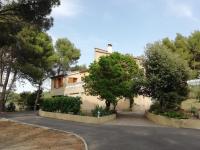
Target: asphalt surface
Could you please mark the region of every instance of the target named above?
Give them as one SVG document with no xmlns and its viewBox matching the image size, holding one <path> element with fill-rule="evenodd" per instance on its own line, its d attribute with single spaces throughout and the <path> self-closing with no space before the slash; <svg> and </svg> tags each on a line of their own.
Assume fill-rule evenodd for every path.
<svg viewBox="0 0 200 150">
<path fill-rule="evenodd" d="M 145 124 L 136 125 L 132 124 L 131 126 L 127 125 L 121 125 L 112 123 L 110 124 L 98 125 L 79 123 L 67 121 L 53 119 L 40 117 L 31 112 L 27 112 L 23 113 L 13 113 L 1 115 L 0 116 L 6 118 L 24 122 L 58 129 L 66 131 L 73 132 L 83 137 L 86 141 L 88 145 L 89 150 L 200 150 L 200 130 L 192 129 L 183 129 L 163 127 L 149 124 L 145 126 Z M 129 119 L 134 121 L 134 117 Z"/>
</svg>

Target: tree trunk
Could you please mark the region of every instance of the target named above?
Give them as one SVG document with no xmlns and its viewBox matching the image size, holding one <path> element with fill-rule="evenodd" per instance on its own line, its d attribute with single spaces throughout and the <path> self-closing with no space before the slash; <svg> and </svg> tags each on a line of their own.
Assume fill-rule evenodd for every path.
<svg viewBox="0 0 200 150">
<path fill-rule="evenodd" d="M 105 104 L 106 102 L 106 110 L 110 110 L 110 105 L 111 103 L 110 102 L 106 100 Z"/>
<path fill-rule="evenodd" d="M 113 103 L 114 108 L 113 106 L 113 109 L 115 113 L 116 109 L 117 104 L 115 103 Z"/>
<path fill-rule="evenodd" d="M 2 97 L 2 94 L 0 92 L 0 113 L 4 111 L 4 105 Z"/>
<path fill-rule="evenodd" d="M 6 102 L 8 97 L 8 96 L 10 92 L 15 81 L 16 81 L 17 71 L 15 71 L 13 77 L 13 78 L 8 89 L 6 93 L 5 100 Z"/>
<path fill-rule="evenodd" d="M 40 98 L 40 95 L 42 82 L 40 82 L 38 86 L 37 94 L 34 106 L 34 111 L 38 110 L 37 109 L 37 105 Z"/>
<path fill-rule="evenodd" d="M 4 83 L 0 83 L 1 84 L 3 85 L 2 90 L 2 92 L 0 94 L 0 112 L 4 112 L 5 110 L 5 102 L 6 90 L 8 83 L 8 82 L 10 75 L 11 71 L 11 67 L 10 65 L 7 69 L 7 71 Z"/>
<path fill-rule="evenodd" d="M 134 101 L 133 97 L 129 97 L 129 109 L 132 110 L 133 105 Z"/>
<path fill-rule="evenodd" d="M 164 112 L 164 102 L 162 98 L 160 101 L 160 103 L 161 111 Z"/>
</svg>

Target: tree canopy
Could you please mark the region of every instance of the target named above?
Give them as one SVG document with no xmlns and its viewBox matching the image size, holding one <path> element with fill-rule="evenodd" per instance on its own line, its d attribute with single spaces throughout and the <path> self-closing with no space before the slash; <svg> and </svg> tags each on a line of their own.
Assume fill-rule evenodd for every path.
<svg viewBox="0 0 200 150">
<path fill-rule="evenodd" d="M 139 71 L 138 67 L 136 63 L 133 58 L 129 55 L 123 55 L 119 53 L 115 52 L 108 56 L 104 56 L 100 57 L 99 61 L 97 62 L 92 63 L 89 67 L 89 75 L 84 78 L 85 83 L 84 87 L 87 93 L 95 96 L 99 96 L 101 100 L 105 100 L 106 105 L 107 109 L 110 109 L 110 104 L 113 104 L 114 108 L 117 104 L 117 99 L 120 97 L 124 96 L 126 90 L 131 89 L 128 91 L 131 91 L 132 83 L 132 79 L 137 78 L 135 75 L 138 75 Z M 129 96 L 128 92 L 127 95 L 125 96 Z"/>
<path fill-rule="evenodd" d="M 53 65 L 56 61 L 55 53 L 54 50 L 51 38 L 44 32 L 39 31 L 35 28 L 31 27 L 29 28 L 25 28 L 17 35 L 18 41 L 21 44 L 20 49 L 18 49 L 17 54 L 18 55 L 17 60 L 18 64 L 23 64 L 23 67 L 20 68 L 20 72 L 22 77 L 28 79 L 32 84 L 37 86 L 38 87 L 36 100 L 34 110 L 36 110 L 37 100 L 38 102 L 41 91 L 41 86 L 44 80 L 50 77 L 52 71 Z"/>
<path fill-rule="evenodd" d="M 147 83 L 146 88 L 146 94 L 151 97 L 160 104 L 161 111 L 165 111 L 169 109 L 178 109 L 180 103 L 187 95 L 188 90 L 187 87 L 187 81 L 189 77 L 189 74 L 190 70 L 188 66 L 187 62 L 182 59 L 177 55 L 171 52 L 170 51 L 167 47 L 162 45 L 162 43 L 156 42 L 157 43 L 147 45 L 145 55 L 145 60 L 144 64 L 146 72 L 146 77 Z"/>
<path fill-rule="evenodd" d="M 175 39 L 173 40 L 168 39 L 170 38 L 165 38 L 162 40 L 162 44 L 166 47 L 168 48 L 168 50 L 174 53 L 176 53 L 176 55 L 179 55 L 182 59 L 186 60 L 190 68 L 193 70 L 192 75 L 190 78 L 196 78 L 199 76 L 200 66 L 200 31 L 194 31 L 192 34 L 187 37 L 180 34 L 177 34 Z"/>
<path fill-rule="evenodd" d="M 21 75 L 25 75 L 28 71 L 26 70 L 27 64 L 29 64 L 29 68 L 35 66 L 39 67 L 40 62 L 37 65 L 37 61 L 40 61 L 39 58 L 36 58 L 41 50 L 41 47 L 45 47 L 46 50 L 48 46 L 42 45 L 38 41 L 42 41 L 44 45 L 46 43 L 42 40 L 48 40 L 42 32 L 47 30 L 53 25 L 53 20 L 50 16 L 51 11 L 53 7 L 58 6 L 61 2 L 58 0 L 7 0 L 3 1 L 1 0 L 0 3 L 0 63 L 1 61 L 0 68 L 0 85 L 3 85 L 3 89 L 0 95 L 0 111 L 4 111 L 5 97 L 9 92 L 13 84 L 16 80 L 17 76 Z M 28 32 L 22 34 L 29 34 L 29 38 L 25 40 L 26 36 L 23 38 L 21 37 L 25 35 L 19 35 L 27 29 L 34 28 L 38 31 L 36 32 L 41 32 L 40 36 L 41 40 L 36 40 L 35 38 L 31 39 L 32 34 L 34 38 L 34 33 Z M 34 68 L 30 71 L 34 72 Z M 43 63 L 44 67 L 47 64 Z M 29 49 L 35 50 L 34 52 Z M 30 53 L 27 53 L 28 49 Z M 40 76 L 38 72 L 36 74 Z M 32 43 L 34 44 L 27 44 Z"/>
<path fill-rule="evenodd" d="M 55 63 L 56 73 L 59 74 L 62 72 L 65 72 L 69 70 L 70 66 L 76 63 L 80 56 L 80 51 L 79 49 L 75 47 L 75 45 L 66 38 L 62 38 L 57 40 L 55 45 L 56 53 L 56 54 L 58 58 L 56 65 Z"/>
<path fill-rule="evenodd" d="M 49 16 L 52 10 L 52 8 L 57 6 L 60 5 L 60 0 L 5 0 L 1 0 L 0 14 L 0 23 L 8 23 L 6 22 L 15 23 L 25 23 L 37 25 L 38 28 L 49 29 L 53 24 L 53 18 Z"/>
</svg>

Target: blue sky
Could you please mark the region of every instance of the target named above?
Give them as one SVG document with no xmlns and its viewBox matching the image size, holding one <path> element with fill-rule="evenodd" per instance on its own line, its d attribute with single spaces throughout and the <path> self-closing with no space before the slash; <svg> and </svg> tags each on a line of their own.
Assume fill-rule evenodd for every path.
<svg viewBox="0 0 200 150">
<path fill-rule="evenodd" d="M 195 30 L 200 30 L 200 9 L 198 8 L 200 5 L 200 0 L 61 0 L 61 5 L 58 7 L 53 9 L 52 15 L 54 18 L 54 25 L 48 32 L 52 37 L 54 41 L 58 38 L 67 38 L 75 44 L 75 46 L 81 50 L 81 57 L 78 64 L 85 64 L 89 65 L 94 59 L 94 47 L 105 48 L 108 43 L 113 43 L 113 49 L 122 53 L 129 53 L 137 56 L 142 55 L 146 44 L 159 40 L 165 37 L 169 37 L 173 39 L 176 35 L 176 33 L 180 33 L 184 35 L 188 35 Z M 32 91 L 35 89 L 26 80 L 24 85 L 23 83 L 18 81 L 17 84 L 17 92 L 28 91 Z M 45 83 L 46 89 L 50 89 L 50 80 Z"/>
<path fill-rule="evenodd" d="M 113 43 L 113 49 L 123 53 L 130 53 L 136 56 L 143 54 L 146 43 L 157 41 L 165 37 L 175 38 L 176 33 L 180 33 L 184 35 L 188 35 L 195 30 L 199 30 L 200 24 L 200 9 L 198 8 L 200 5 L 200 0 L 100 0 L 61 0 L 61 5 L 53 10 L 52 15 L 54 18 L 54 25 L 48 32 L 52 37 L 54 41 L 58 38 L 66 37 L 74 43 L 81 51 L 81 57 L 79 61 L 80 64 L 89 64 L 93 61 L 94 53 L 94 47 L 102 48 L 106 48 L 107 43 Z"/>
</svg>

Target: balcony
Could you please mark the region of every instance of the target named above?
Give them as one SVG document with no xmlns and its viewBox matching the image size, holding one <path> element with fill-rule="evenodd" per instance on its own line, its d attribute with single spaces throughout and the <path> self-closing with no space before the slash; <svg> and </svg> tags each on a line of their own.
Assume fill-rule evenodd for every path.
<svg viewBox="0 0 200 150">
<path fill-rule="evenodd" d="M 69 83 L 66 85 L 65 86 L 65 95 L 73 95 L 82 94 L 80 93 L 84 92 L 84 87 L 83 89 L 84 82 L 79 82 L 75 83 Z"/>
</svg>

